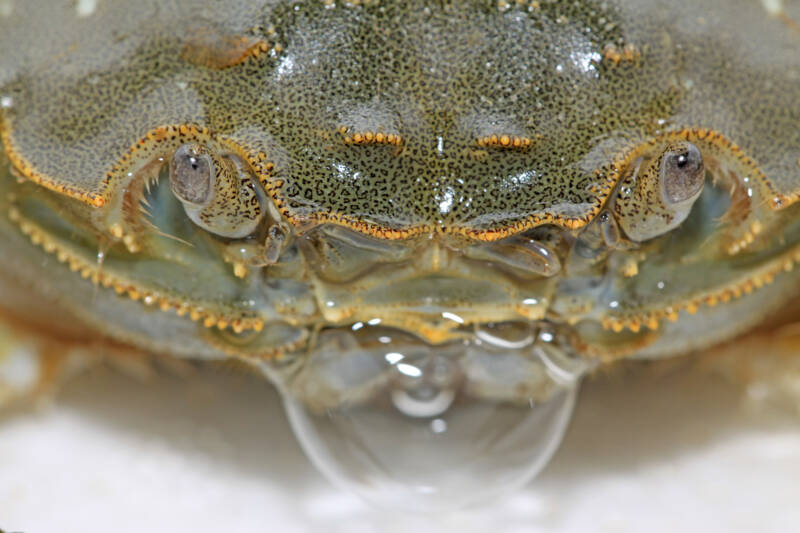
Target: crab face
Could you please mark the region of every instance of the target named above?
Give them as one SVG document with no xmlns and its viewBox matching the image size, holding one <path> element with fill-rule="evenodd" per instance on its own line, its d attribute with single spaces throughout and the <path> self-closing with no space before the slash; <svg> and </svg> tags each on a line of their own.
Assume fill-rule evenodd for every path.
<svg viewBox="0 0 800 533">
<path fill-rule="evenodd" d="M 790 297 L 799 236 L 795 206 L 800 170 L 800 36 L 793 24 L 751 5 L 614 2 L 475 2 L 250 2 L 213 12 L 185 3 L 131 12 L 126 3 L 101 2 L 93 14 L 53 30 L 53 42 L 27 47 L 31 25 L 57 20 L 34 1 L 0 21 L 0 40 L 32 51 L 26 61 L 5 53 L 0 70 L 2 144 L 7 157 L 2 178 L 3 236 L 25 250 L 5 268 L 14 276 L 34 280 L 101 333 L 147 350 L 197 358 L 237 357 L 262 368 L 286 389 L 293 411 L 325 412 L 384 400 L 415 420 L 437 418 L 452 407 L 476 399 L 499 406 L 540 403 L 550 410 L 524 436 L 546 456 L 563 427 L 576 379 L 589 366 L 623 357 L 672 355 L 708 346 L 747 328 L 770 306 Z M 42 272 L 35 245 L 62 262 Z"/>
</svg>

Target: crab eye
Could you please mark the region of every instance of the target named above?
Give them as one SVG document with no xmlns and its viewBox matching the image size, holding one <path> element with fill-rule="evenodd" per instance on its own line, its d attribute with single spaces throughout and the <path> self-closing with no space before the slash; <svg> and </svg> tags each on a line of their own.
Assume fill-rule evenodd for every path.
<svg viewBox="0 0 800 533">
<path fill-rule="evenodd" d="M 212 195 L 214 171 L 214 165 L 210 155 L 200 152 L 199 147 L 192 145 L 183 145 L 175 153 L 170 164 L 170 181 L 173 193 L 181 200 L 195 205 L 204 205 L 208 203 Z"/>
<path fill-rule="evenodd" d="M 208 147 L 195 144 L 188 144 L 182 146 L 175 151 L 170 164 L 170 182 L 173 193 L 182 202 L 185 213 L 193 223 L 207 231 L 222 237 L 236 239 L 247 237 L 254 232 L 263 217 L 263 193 L 260 189 L 247 164 L 234 154 L 216 152 Z"/>
<path fill-rule="evenodd" d="M 702 189 L 705 181 L 703 159 L 698 147 L 688 142 L 676 146 L 666 152 L 662 159 L 661 173 L 662 197 L 669 204 L 676 204 L 694 199 Z"/>
<path fill-rule="evenodd" d="M 696 199 L 701 195 L 705 181 L 705 171 L 702 154 L 696 146 L 684 141 L 667 144 L 657 153 L 637 159 L 619 185 L 614 203 L 614 212 L 620 227 L 631 240 L 640 242 L 665 234 L 680 225 L 688 216 Z"/>
</svg>

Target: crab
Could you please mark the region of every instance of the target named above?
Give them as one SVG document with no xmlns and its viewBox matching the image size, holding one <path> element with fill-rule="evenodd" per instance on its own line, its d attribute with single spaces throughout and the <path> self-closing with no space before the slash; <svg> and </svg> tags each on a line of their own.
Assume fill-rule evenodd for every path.
<svg viewBox="0 0 800 533">
<path fill-rule="evenodd" d="M 379 499 L 402 486 L 422 502 L 471 498 L 527 481 L 549 459 L 564 431 L 581 376 L 624 360 L 657 359 L 707 351 L 751 330 L 791 325 L 800 256 L 800 30 L 797 5 L 739 0 L 702 2 L 470 0 L 448 1 L 328 0 L 204 2 L 48 1 L 0 2 L 0 237 L 0 304 L 7 327 L 6 367 L 23 364 L 9 356 L 35 358 L 28 380 L 9 380 L 8 397 L 52 383 L 74 355 L 100 351 L 118 359 L 138 353 L 206 361 L 235 360 L 265 375 L 279 387 L 306 452 L 332 477 Z M 39 352 L 13 350 L 22 337 L 36 339 Z M 492 446 L 462 429 L 473 427 L 503 446 Z"/>
</svg>

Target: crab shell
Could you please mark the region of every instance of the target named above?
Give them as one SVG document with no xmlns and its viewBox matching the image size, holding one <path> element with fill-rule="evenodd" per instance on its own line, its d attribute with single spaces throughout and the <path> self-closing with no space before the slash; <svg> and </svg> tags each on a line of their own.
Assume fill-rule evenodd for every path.
<svg viewBox="0 0 800 533">
<path fill-rule="evenodd" d="M 51 331 L 75 331 L 71 319 L 118 342 L 178 356 L 263 358 L 302 351 L 315 330 L 377 321 L 433 344 L 448 342 L 488 323 L 543 323 L 558 328 L 579 355 L 611 359 L 682 353 L 730 338 L 794 295 L 798 276 L 790 272 L 800 253 L 795 202 L 800 196 L 800 30 L 792 12 L 769 12 L 756 2 L 532 1 L 235 1 L 218 5 L 191 1 L 100 1 L 89 16 L 68 3 L 31 0 L 0 14 L 0 132 L 5 159 L 0 170 L 0 230 L 6 311 Z M 614 223 L 616 197 L 631 168 L 667 144 L 686 141 L 696 145 L 707 162 L 707 188 L 681 227 L 646 243 L 630 242 Z M 192 223 L 170 191 L 163 170 L 180 146 L 197 145 L 238 162 L 246 175 L 261 225 L 246 239 L 219 238 Z M 575 251 L 598 241 L 599 233 L 607 236 L 588 259 Z"/>
</svg>

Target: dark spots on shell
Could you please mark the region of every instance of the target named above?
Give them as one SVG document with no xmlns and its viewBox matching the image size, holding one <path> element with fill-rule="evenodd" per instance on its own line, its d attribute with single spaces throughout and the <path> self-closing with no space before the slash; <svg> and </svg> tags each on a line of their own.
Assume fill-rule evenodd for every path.
<svg viewBox="0 0 800 533">
<path fill-rule="evenodd" d="M 555 219 L 566 225 L 584 222 L 595 214 L 617 178 L 606 170 L 628 142 L 641 142 L 676 125 L 701 125 L 731 137 L 764 168 L 761 178 L 786 206 L 795 198 L 799 141 L 798 127 L 797 55 L 791 56 L 781 24 L 762 17 L 714 12 L 713 6 L 620 2 L 511 2 L 503 11 L 491 0 L 376 2 L 368 6 L 328 6 L 312 0 L 296 2 L 231 2 L 228 14 L 203 35 L 182 10 L 164 6 L 158 22 L 124 29 L 124 21 L 111 21 L 132 35 L 130 43 L 98 43 L 29 70 L 2 88 L 16 103 L 5 132 L 21 156 L 14 161 L 19 170 L 71 195 L 104 201 L 121 175 L 108 169 L 127 151 L 133 159 L 163 140 L 143 137 L 162 124 L 198 123 L 255 151 L 266 151 L 280 161 L 280 184 L 258 175 L 285 214 L 371 221 L 394 230 L 436 224 L 495 233 Z M 699 34 L 692 20 L 673 16 L 678 8 L 692 12 L 713 11 Z M 332 138 L 343 123 L 363 139 L 350 145 Z M 402 136 L 401 150 L 377 140 L 379 134 Z M 762 36 L 751 50 L 742 49 L 742 34 Z M 497 146 L 475 146 L 487 133 L 497 135 Z M 532 140 L 524 150 L 500 149 L 514 144 L 515 138 Z M 598 144 L 617 136 L 625 139 L 600 151 Z M 746 27 L 730 27 L 733 16 L 745 17 Z M 182 134 L 173 130 L 168 139 L 178 142 Z M 730 9 L 749 13 L 744 3 Z"/>
</svg>

